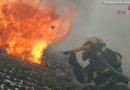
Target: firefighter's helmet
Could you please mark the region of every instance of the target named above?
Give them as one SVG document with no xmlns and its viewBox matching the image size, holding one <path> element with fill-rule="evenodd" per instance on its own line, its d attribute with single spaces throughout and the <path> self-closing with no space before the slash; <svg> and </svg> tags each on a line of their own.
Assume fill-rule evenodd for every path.
<svg viewBox="0 0 130 90">
<path fill-rule="evenodd" d="M 89 42 L 93 43 L 97 43 L 104 44 L 105 45 L 104 41 L 100 38 L 98 37 L 92 36 L 94 37 L 89 37 L 87 41 L 86 40 L 85 44 Z"/>
</svg>

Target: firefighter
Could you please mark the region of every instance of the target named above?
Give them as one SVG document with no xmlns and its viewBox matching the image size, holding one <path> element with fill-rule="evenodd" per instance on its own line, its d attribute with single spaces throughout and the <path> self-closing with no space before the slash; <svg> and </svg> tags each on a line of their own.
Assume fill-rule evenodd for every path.
<svg viewBox="0 0 130 90">
<path fill-rule="evenodd" d="M 84 68 L 77 62 L 77 59 L 75 53 L 72 53 L 69 57 L 69 62 L 73 68 L 73 70 L 77 80 L 82 83 L 90 83 L 91 81 L 95 82 L 95 86 L 86 86 L 82 89 L 85 90 L 129 90 L 128 87 L 128 81 L 121 78 L 117 75 L 116 75 L 104 65 L 104 63 L 99 60 L 97 53 L 97 51 L 101 52 L 102 56 L 106 59 L 108 63 L 112 65 L 118 72 L 122 72 L 122 63 L 121 65 L 122 57 L 120 54 L 120 53 L 110 50 L 112 49 L 107 48 L 105 44 L 102 39 L 101 39 L 97 37 L 90 37 L 85 43 L 84 45 L 88 45 L 91 46 L 82 53 L 82 58 L 84 61 L 89 60 L 89 64 Z"/>
</svg>

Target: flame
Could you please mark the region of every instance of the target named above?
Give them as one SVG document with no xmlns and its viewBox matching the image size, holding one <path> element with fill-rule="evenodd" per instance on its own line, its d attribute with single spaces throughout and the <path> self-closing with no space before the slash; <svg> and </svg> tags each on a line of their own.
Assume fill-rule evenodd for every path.
<svg viewBox="0 0 130 90">
<path fill-rule="evenodd" d="M 68 34 L 70 26 L 72 22 L 72 20 L 75 14 L 75 5 L 73 4 L 67 5 L 57 10 L 55 2 L 53 0 L 49 0 L 46 2 L 42 2 L 39 0 L 1 0 L 0 3 L 0 46 L 4 47 L 7 50 L 8 54 L 14 55 L 36 63 L 41 64 L 41 60 L 40 59 L 43 54 L 44 48 L 45 50 L 49 44 L 55 43 L 61 40 Z"/>
</svg>

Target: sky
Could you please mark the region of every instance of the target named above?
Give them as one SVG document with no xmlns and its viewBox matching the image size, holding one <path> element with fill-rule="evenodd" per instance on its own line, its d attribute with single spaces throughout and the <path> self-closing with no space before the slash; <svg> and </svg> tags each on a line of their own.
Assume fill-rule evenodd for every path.
<svg viewBox="0 0 130 90">
<path fill-rule="evenodd" d="M 125 75 L 130 76 L 130 36 L 130 10 L 128 10 L 128 6 L 130 5 L 117 4 L 119 5 L 106 5 L 102 3 L 106 1 L 112 1 L 110 0 L 79 0 L 77 3 L 77 12 L 75 17 L 72 23 L 69 34 L 68 35 L 64 40 L 54 46 L 54 49 L 59 51 L 63 51 L 71 49 L 82 46 L 85 41 L 86 41 L 88 37 L 95 36 L 102 38 L 106 44 L 108 48 L 109 48 L 120 53 L 121 54 L 123 58 L 122 62 L 123 72 Z M 77 53 L 78 62 L 82 65 L 85 66 L 89 63 L 87 62 L 83 62 L 81 58 L 81 52 Z M 118 10 L 123 11 L 127 12 L 126 13 L 125 15 L 123 14 L 117 14 Z M 114 1 L 123 1 L 121 0 L 111 0 Z M 128 0 L 123 0 L 126 1 L 130 1 Z"/>
</svg>

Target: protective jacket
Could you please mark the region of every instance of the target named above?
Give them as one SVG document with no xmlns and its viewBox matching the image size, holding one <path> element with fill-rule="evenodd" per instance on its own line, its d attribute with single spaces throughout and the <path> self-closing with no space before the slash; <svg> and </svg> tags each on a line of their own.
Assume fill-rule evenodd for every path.
<svg viewBox="0 0 130 90">
<path fill-rule="evenodd" d="M 101 60 L 100 61 L 96 54 L 96 51 L 100 51 L 105 59 L 106 59 L 108 63 L 112 65 L 117 71 L 122 72 L 122 65 L 121 67 L 122 56 L 117 52 L 113 51 L 109 49 L 104 45 L 99 43 L 95 43 L 97 44 L 89 44 L 91 45 L 90 50 L 87 54 L 82 54 L 89 58 L 89 64 L 84 68 L 82 68 L 80 64 L 77 61 L 77 59 L 75 53 L 72 54 L 69 58 L 69 63 L 72 65 L 73 69 L 73 70 L 78 81 L 82 83 L 88 83 L 92 81 L 94 81 L 96 85 L 94 90 L 98 90 L 98 89 L 100 90 L 130 90 L 127 87 L 128 83 L 129 82 L 121 78 L 116 75 L 103 64 Z M 92 90 L 94 89 L 86 89 L 89 87 L 85 87 L 84 90 Z M 99 88 L 97 89 L 95 88 Z"/>
</svg>

